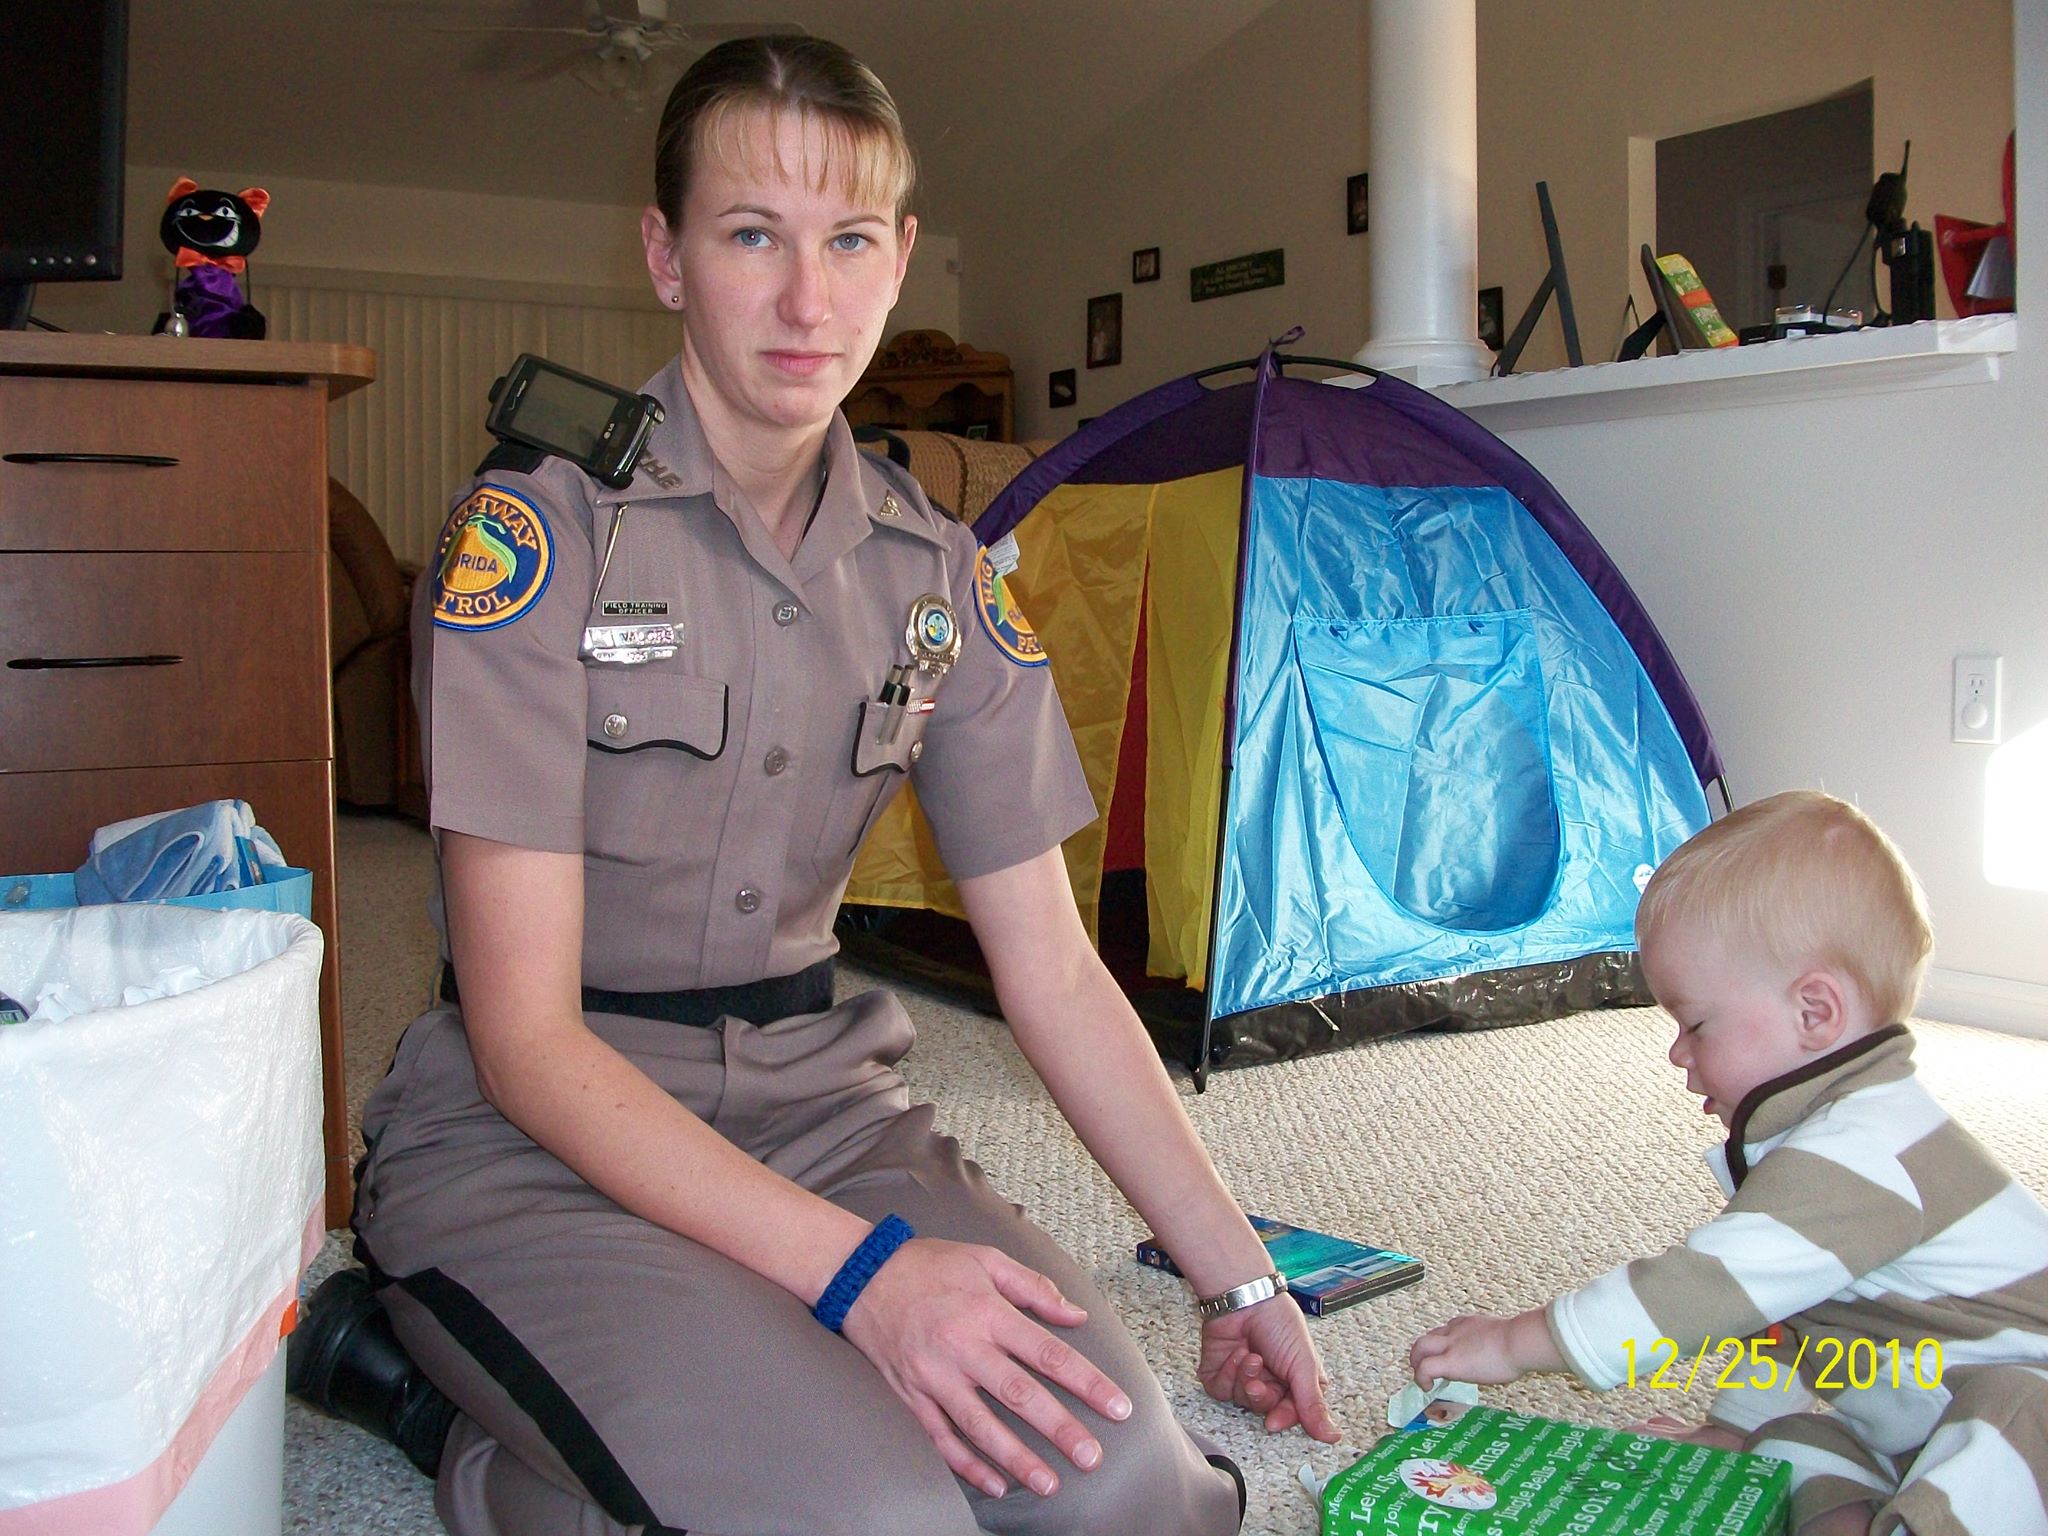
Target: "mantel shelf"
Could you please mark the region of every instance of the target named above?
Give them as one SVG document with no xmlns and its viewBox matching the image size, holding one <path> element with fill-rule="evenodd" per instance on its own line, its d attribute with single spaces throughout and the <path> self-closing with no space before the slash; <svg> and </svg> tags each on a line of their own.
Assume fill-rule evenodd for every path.
<svg viewBox="0 0 2048 1536">
<path fill-rule="evenodd" d="M 1439 385 L 1432 392 L 1493 431 L 1580 424 L 1624 418 L 1993 381 L 1999 376 L 2000 360 L 2017 346 L 2017 320 L 2011 313 L 1772 342 Z"/>
</svg>

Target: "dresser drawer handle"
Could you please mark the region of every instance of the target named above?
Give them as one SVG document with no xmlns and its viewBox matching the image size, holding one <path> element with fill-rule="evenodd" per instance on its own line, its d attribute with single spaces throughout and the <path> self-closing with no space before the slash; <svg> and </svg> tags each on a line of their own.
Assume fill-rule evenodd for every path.
<svg viewBox="0 0 2048 1536">
<path fill-rule="evenodd" d="M 7 667 L 17 670 L 42 670 L 171 666 L 182 663 L 184 657 L 173 654 L 146 654 L 144 655 L 93 657 L 25 657 L 8 660 Z"/>
<path fill-rule="evenodd" d="M 71 452 L 14 452 L 0 456 L 7 463 L 29 465 L 58 464 L 129 465 L 148 467 L 175 467 L 181 462 L 177 457 L 155 454 L 142 454 Z"/>
</svg>

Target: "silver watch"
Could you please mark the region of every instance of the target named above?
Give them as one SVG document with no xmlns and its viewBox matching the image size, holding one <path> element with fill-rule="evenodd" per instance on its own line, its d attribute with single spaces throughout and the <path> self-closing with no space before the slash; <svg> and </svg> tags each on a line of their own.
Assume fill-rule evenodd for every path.
<svg viewBox="0 0 2048 1536">
<path fill-rule="evenodd" d="M 1196 1309 L 1205 1321 L 1253 1306 L 1287 1292 L 1286 1280 L 1275 1271 L 1213 1296 L 1196 1298 Z"/>
</svg>

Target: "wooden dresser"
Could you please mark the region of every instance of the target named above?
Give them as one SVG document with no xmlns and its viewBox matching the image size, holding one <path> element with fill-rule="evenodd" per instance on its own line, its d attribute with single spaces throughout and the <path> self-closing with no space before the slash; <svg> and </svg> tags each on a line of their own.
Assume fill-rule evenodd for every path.
<svg viewBox="0 0 2048 1536">
<path fill-rule="evenodd" d="M 0 332 L 0 874 L 72 870 L 82 862 L 94 828 L 119 819 L 223 797 L 246 799 L 290 861 L 314 872 L 313 917 L 327 938 L 321 997 L 327 1224 L 345 1223 L 351 1198 L 339 990 L 326 551 L 327 409 L 332 399 L 372 380 L 375 355 L 359 346 Z"/>
<path fill-rule="evenodd" d="M 937 330 L 913 330 L 899 333 L 883 347 L 842 406 L 851 426 L 877 425 L 1007 441 L 1013 437 L 1013 374 L 1007 355 L 978 351 Z"/>
</svg>

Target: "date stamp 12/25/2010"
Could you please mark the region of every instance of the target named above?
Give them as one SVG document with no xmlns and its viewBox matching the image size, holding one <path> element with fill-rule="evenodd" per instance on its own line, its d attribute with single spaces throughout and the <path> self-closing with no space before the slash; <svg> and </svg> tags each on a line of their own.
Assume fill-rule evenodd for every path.
<svg viewBox="0 0 2048 1536">
<path fill-rule="evenodd" d="M 1784 1344 L 1768 1334 L 1747 1338 L 1702 1339 L 1687 1368 L 1682 1363 L 1687 1357 L 1675 1339 L 1656 1337 L 1640 1358 L 1636 1339 L 1622 1342 L 1627 1361 L 1627 1388 L 1690 1391 L 1700 1378 L 1702 1364 L 1712 1358 L 1727 1357 L 1707 1379 L 1717 1389 L 1773 1390 L 1798 1374 L 1810 1347 L 1816 1369 L 1810 1384 L 1818 1391 L 1867 1390 L 1881 1384 L 1897 1390 L 1912 1387 L 1931 1390 L 1941 1385 L 1944 1363 L 1941 1341 L 1930 1336 L 1909 1344 L 1903 1340 L 1801 1338 L 1787 1365 Z"/>
</svg>

